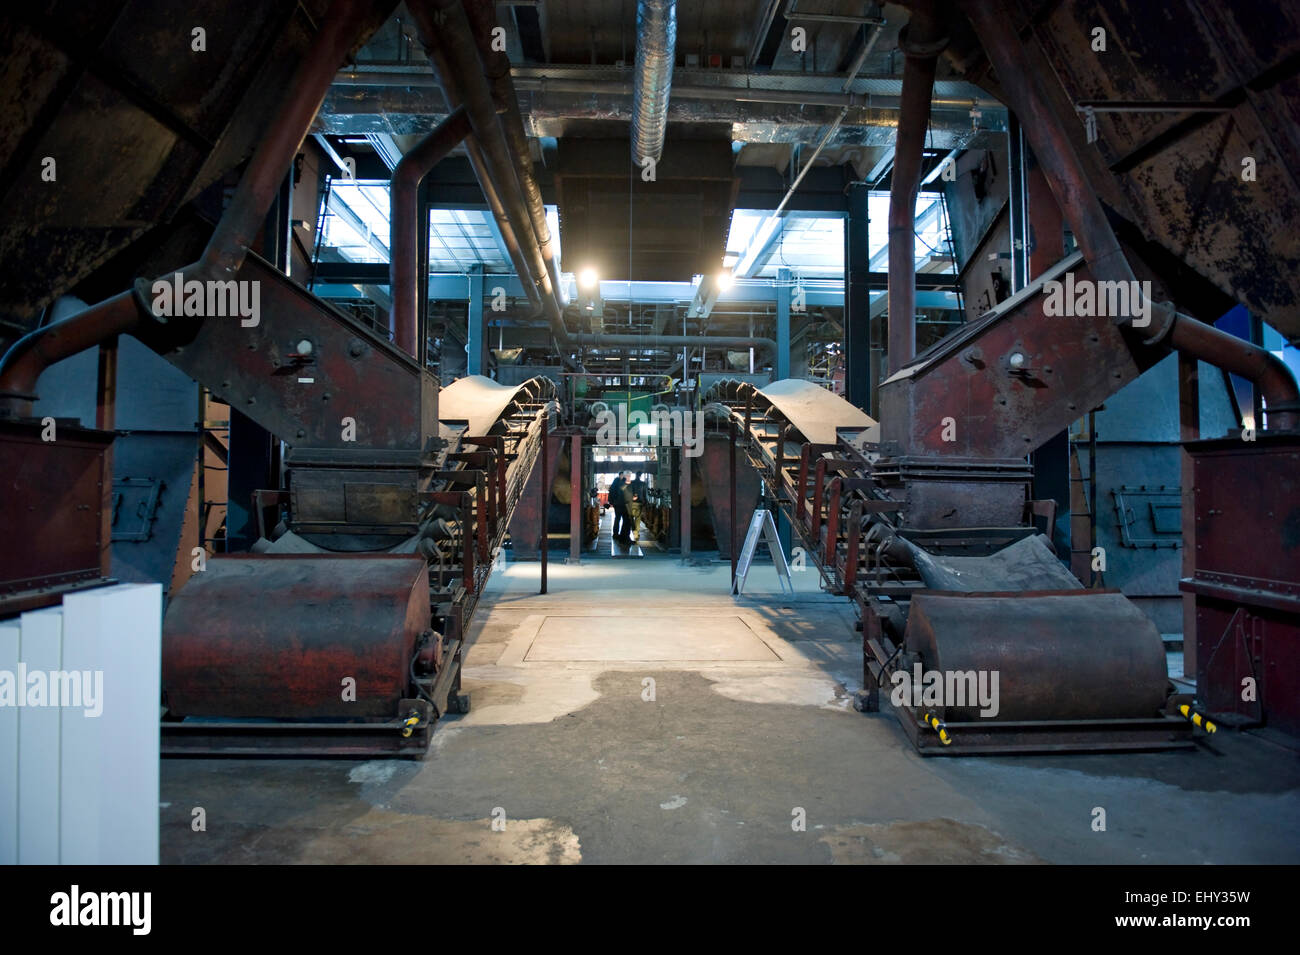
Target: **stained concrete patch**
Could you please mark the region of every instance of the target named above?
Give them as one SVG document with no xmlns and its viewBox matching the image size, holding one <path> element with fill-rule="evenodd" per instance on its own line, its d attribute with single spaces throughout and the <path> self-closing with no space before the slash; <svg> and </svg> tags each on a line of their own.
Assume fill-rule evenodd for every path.
<svg viewBox="0 0 1300 955">
<path fill-rule="evenodd" d="M 596 671 L 561 668 L 547 672 L 544 679 L 537 674 L 519 668 L 503 666 L 467 666 L 462 669 L 462 692 L 469 692 L 471 699 L 471 712 L 456 721 L 457 726 L 506 725 L 549 722 L 554 719 L 578 711 L 596 701 L 600 695 L 592 686 Z M 488 691 L 479 697 L 480 687 Z"/>
<path fill-rule="evenodd" d="M 729 699 L 748 702 L 817 706 L 846 711 L 850 709 L 850 698 L 842 685 L 833 679 L 814 673 L 764 671 L 756 673 L 740 673 L 725 671 L 701 671 L 701 675 L 713 682 L 713 691 Z"/>
<path fill-rule="evenodd" d="M 392 760 L 373 760 L 358 765 L 349 770 L 348 781 L 354 783 L 384 783 L 389 781 L 394 775 L 397 769 L 397 763 Z"/>
<path fill-rule="evenodd" d="M 461 691 L 471 695 L 471 710 L 495 706 L 511 706 L 522 702 L 526 691 L 522 685 L 501 680 L 470 679 L 463 671 Z"/>
<path fill-rule="evenodd" d="M 342 861 L 355 864 L 576 864 L 582 861 L 580 841 L 573 829 L 549 819 L 506 819 L 504 831 L 493 831 L 491 819 L 460 821 L 373 809 L 339 829 L 322 832 L 308 839 L 297 862 L 332 864 Z"/>
<path fill-rule="evenodd" d="M 686 797 L 680 796 L 674 796 L 667 801 L 660 804 L 660 808 L 664 810 L 672 810 L 680 808 L 686 805 L 688 801 Z"/>
<path fill-rule="evenodd" d="M 983 826 L 943 818 L 939 819 L 837 827 L 820 838 L 829 847 L 835 864 L 1030 864 L 1044 861 L 1023 849 L 1010 844 Z"/>
</svg>

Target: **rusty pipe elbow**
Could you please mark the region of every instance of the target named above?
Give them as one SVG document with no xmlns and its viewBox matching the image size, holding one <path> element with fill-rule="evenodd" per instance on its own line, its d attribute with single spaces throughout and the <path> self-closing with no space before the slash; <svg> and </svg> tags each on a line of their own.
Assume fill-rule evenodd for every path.
<svg viewBox="0 0 1300 955">
<path fill-rule="evenodd" d="M 90 348 L 114 336 L 134 331 L 143 319 L 138 299 L 134 290 L 122 293 L 50 325 L 34 330 L 13 343 L 0 361 L 0 417 L 22 417 L 30 415 L 32 403 L 37 397 L 36 388 L 40 376 L 50 365 Z"/>
<path fill-rule="evenodd" d="M 1249 380 L 1261 391 L 1272 430 L 1287 431 L 1300 430 L 1300 390 L 1292 373 L 1283 361 L 1267 350 L 1186 315 L 1176 314 L 1166 340 L 1168 345 L 1178 351 Z"/>
</svg>

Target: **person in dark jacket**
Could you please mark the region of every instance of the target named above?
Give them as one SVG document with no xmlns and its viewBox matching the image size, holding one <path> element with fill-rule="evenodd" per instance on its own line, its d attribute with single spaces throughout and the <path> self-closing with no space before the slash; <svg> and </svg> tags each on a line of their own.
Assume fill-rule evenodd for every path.
<svg viewBox="0 0 1300 955">
<path fill-rule="evenodd" d="M 610 504 L 614 511 L 613 534 L 614 539 L 621 539 L 626 533 L 627 513 L 624 492 L 624 488 L 630 475 L 629 472 L 620 472 L 610 485 L 608 499 Z"/>
<path fill-rule="evenodd" d="M 646 506 L 648 497 L 648 488 L 645 482 L 638 476 L 627 482 L 622 489 L 627 515 L 627 525 L 630 529 L 630 539 L 631 543 L 637 543 L 641 518 Z"/>
</svg>

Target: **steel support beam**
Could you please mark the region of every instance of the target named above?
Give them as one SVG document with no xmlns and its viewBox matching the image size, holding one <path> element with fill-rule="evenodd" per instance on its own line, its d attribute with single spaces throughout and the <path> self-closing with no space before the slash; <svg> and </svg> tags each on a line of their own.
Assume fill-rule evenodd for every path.
<svg viewBox="0 0 1300 955">
<path fill-rule="evenodd" d="M 876 383 L 871 376 L 870 353 L 870 319 L 868 212 L 869 183 L 858 182 L 850 185 L 848 191 L 849 215 L 845 225 L 844 331 L 845 335 L 845 397 L 852 404 L 863 410 L 869 410 L 872 392 Z"/>
<path fill-rule="evenodd" d="M 706 275 L 702 277 L 686 314 L 686 318 L 706 319 L 711 313 L 718 300 L 721 291 L 715 275 Z"/>
<path fill-rule="evenodd" d="M 679 471 L 680 485 L 679 490 L 680 550 L 683 562 L 691 556 L 691 538 L 692 522 L 691 501 L 692 473 L 691 458 L 686 455 L 684 448 L 679 450 L 678 456 L 680 464 Z"/>
<path fill-rule="evenodd" d="M 791 288 L 792 276 L 790 270 L 782 268 L 778 273 L 776 319 L 776 348 L 774 373 L 776 380 L 784 380 L 790 377 L 791 332 L 790 320 L 791 306 Z"/>
<path fill-rule="evenodd" d="M 1014 294 L 1029 282 L 1028 256 L 1029 234 L 1026 147 L 1019 121 L 1013 115 L 1008 118 L 1007 146 L 1008 150 L 1009 205 L 1011 238 L 1011 290 Z M 1059 261 L 1060 255 L 1052 262 Z"/>
<path fill-rule="evenodd" d="M 570 544 L 568 564 L 576 565 L 580 563 L 583 531 L 582 484 L 583 463 L 582 434 L 573 434 L 570 441 Z"/>
<path fill-rule="evenodd" d="M 472 266 L 468 281 L 469 305 L 467 315 L 467 373 L 471 375 L 482 375 L 486 373 L 486 326 L 484 314 L 484 277 L 482 264 Z"/>
<path fill-rule="evenodd" d="M 783 234 L 784 213 L 767 218 L 754 233 L 749 244 L 739 257 L 733 271 L 737 278 L 749 278 L 764 267 L 770 257 L 779 237 Z"/>
</svg>

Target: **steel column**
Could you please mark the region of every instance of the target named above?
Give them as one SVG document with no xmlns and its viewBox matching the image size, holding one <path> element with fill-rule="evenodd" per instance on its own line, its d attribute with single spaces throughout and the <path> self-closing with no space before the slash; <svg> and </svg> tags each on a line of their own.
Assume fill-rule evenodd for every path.
<svg viewBox="0 0 1300 955">
<path fill-rule="evenodd" d="M 575 434 L 570 439 L 570 542 L 568 564 L 580 564 L 583 530 L 581 491 L 583 463 L 582 434 Z"/>
<path fill-rule="evenodd" d="M 906 55 L 888 215 L 888 361 L 891 374 L 906 365 L 915 356 L 915 209 L 938 55 L 947 43 L 944 29 L 936 14 L 936 0 L 912 3 L 912 16 L 901 32 L 898 42 Z"/>
<path fill-rule="evenodd" d="M 730 516 L 729 529 L 729 552 L 731 568 L 731 582 L 734 590 L 738 562 L 737 545 L 737 526 L 738 522 L 736 513 L 737 501 L 737 469 L 736 446 L 739 439 L 734 420 L 728 418 L 729 452 L 729 512 Z"/>
<path fill-rule="evenodd" d="M 549 513 L 551 490 L 549 478 L 550 430 L 550 408 L 544 412 L 541 439 L 541 468 L 539 486 L 540 508 L 539 550 L 540 568 L 540 594 L 547 594 L 547 588 Z"/>
<path fill-rule="evenodd" d="M 870 323 L 868 213 L 869 185 L 864 182 L 854 182 L 848 186 L 848 214 L 845 224 L 845 280 L 844 325 L 845 399 L 862 410 L 868 410 L 876 382 L 871 375 L 870 348 L 871 344 Z"/>
<path fill-rule="evenodd" d="M 1181 550 L 1181 578 L 1191 578 L 1195 574 L 1197 559 L 1196 549 L 1193 545 L 1196 533 L 1196 520 L 1193 458 L 1186 448 L 1187 443 L 1200 440 L 1199 391 L 1199 362 L 1189 355 L 1178 354 L 1178 382 L 1180 445 L 1179 449 L 1182 545 Z M 1196 638 L 1197 631 L 1196 594 L 1184 591 L 1182 598 L 1184 673 L 1197 673 Z"/>
<path fill-rule="evenodd" d="M 484 284 L 483 265 L 475 264 L 471 269 L 468 277 L 469 285 L 469 298 L 467 316 L 467 375 L 481 375 L 485 373 L 486 365 L 486 333 L 484 311 Z"/>
<path fill-rule="evenodd" d="M 680 483 L 679 494 L 681 514 L 680 512 L 681 555 L 684 562 L 691 554 L 691 533 L 692 527 L 691 496 L 692 474 L 691 461 L 683 448 L 679 450 L 680 472 Z"/>
<path fill-rule="evenodd" d="M 774 367 L 776 381 L 790 378 L 791 329 L 790 324 L 791 292 L 790 282 L 792 278 L 790 269 L 778 269 L 776 320 L 777 343 Z"/>
<path fill-rule="evenodd" d="M 1009 201 L 1011 249 L 1011 292 L 1017 292 L 1029 282 L 1028 255 L 1030 229 L 1027 208 L 1026 168 L 1027 164 L 1026 149 L 1020 124 L 1014 115 L 1009 115 L 1007 131 Z"/>
</svg>

